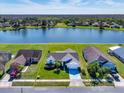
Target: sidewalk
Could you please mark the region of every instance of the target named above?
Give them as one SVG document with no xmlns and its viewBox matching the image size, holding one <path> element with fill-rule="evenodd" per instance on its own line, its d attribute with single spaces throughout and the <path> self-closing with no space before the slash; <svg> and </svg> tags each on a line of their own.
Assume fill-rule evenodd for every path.
<svg viewBox="0 0 124 93">
<path fill-rule="evenodd" d="M 12 82 L 9 82 L 10 77 L 9 74 L 6 74 L 0 82 L 0 87 L 11 87 L 12 86 Z"/>
</svg>

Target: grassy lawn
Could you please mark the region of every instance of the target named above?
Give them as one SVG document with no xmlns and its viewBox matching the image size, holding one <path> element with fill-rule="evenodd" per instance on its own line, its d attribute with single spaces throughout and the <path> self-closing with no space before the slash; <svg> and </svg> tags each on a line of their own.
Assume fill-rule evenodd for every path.
<svg viewBox="0 0 124 93">
<path fill-rule="evenodd" d="M 114 86 L 114 84 L 113 83 L 105 82 L 101 82 L 100 84 L 100 82 L 96 84 L 94 84 L 91 82 L 82 82 L 86 85 L 84 86 Z"/>
<path fill-rule="evenodd" d="M 44 64 L 45 64 L 48 53 L 48 49 L 50 51 L 62 51 L 68 48 L 70 48 L 76 51 L 77 51 L 78 55 L 79 55 L 80 65 L 81 69 L 84 69 L 86 73 L 86 74 L 87 75 L 82 78 L 89 79 L 90 77 L 87 71 L 87 64 L 82 56 L 82 50 L 88 46 L 96 46 L 98 48 L 109 57 L 112 61 L 113 62 L 117 65 L 117 69 L 118 69 L 120 75 L 124 78 L 124 74 L 123 67 L 124 69 L 124 64 L 118 60 L 118 59 L 107 54 L 107 49 L 112 46 L 116 45 L 118 44 L 78 44 L 74 43 L 76 44 L 57 43 L 58 44 L 54 43 L 49 43 L 47 44 L 1 44 L 0 46 L 0 50 L 6 51 L 10 51 L 11 52 L 15 55 L 19 49 L 39 49 L 43 51 L 42 57 L 38 64 L 31 65 L 26 72 L 22 73 L 22 79 L 36 79 L 38 75 L 39 77 L 40 75 L 40 79 L 68 79 L 69 77 L 68 73 L 67 73 L 63 71 L 60 72 L 60 74 L 56 74 L 52 71 L 50 71 L 44 70 Z M 6 64 L 6 70 L 7 70 L 12 62 L 12 60 Z"/>
<path fill-rule="evenodd" d="M 69 82 L 14 82 L 13 81 L 12 86 L 29 86 L 42 87 L 47 87 L 45 86 L 50 87 L 54 86 L 55 88 L 55 86 L 58 87 L 68 87 L 69 86 Z"/>
</svg>

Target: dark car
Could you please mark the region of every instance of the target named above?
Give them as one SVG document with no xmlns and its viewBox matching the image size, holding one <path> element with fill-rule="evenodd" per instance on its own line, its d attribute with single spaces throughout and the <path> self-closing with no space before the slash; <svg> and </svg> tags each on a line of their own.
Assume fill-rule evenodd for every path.
<svg viewBox="0 0 124 93">
<path fill-rule="evenodd" d="M 112 74 L 113 78 L 117 81 L 120 81 L 119 76 L 116 74 Z"/>
</svg>

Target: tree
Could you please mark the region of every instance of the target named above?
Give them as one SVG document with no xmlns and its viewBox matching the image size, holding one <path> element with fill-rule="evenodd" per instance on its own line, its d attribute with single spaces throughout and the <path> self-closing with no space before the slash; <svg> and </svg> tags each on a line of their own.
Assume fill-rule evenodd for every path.
<svg viewBox="0 0 124 93">
<path fill-rule="evenodd" d="M 55 64 L 56 68 L 60 68 L 61 64 L 61 62 L 60 61 L 56 61 Z"/>
<path fill-rule="evenodd" d="M 102 78 L 106 76 L 110 73 L 110 69 L 106 67 L 100 67 L 99 62 L 97 61 L 94 62 L 88 65 L 88 71 L 91 77 L 96 78 Z"/>
</svg>

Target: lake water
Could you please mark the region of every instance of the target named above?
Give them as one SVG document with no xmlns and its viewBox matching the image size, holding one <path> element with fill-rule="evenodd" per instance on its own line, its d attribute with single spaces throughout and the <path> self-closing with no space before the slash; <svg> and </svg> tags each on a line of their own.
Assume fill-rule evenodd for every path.
<svg viewBox="0 0 124 93">
<path fill-rule="evenodd" d="M 44 43 L 55 42 L 59 42 L 64 43 L 62 42 L 79 43 L 124 43 L 124 32 L 122 31 L 113 31 L 103 30 L 103 31 L 92 29 L 85 29 L 69 28 L 51 28 L 47 29 L 31 29 L 16 31 L 0 31 L 0 43 Z"/>
</svg>

